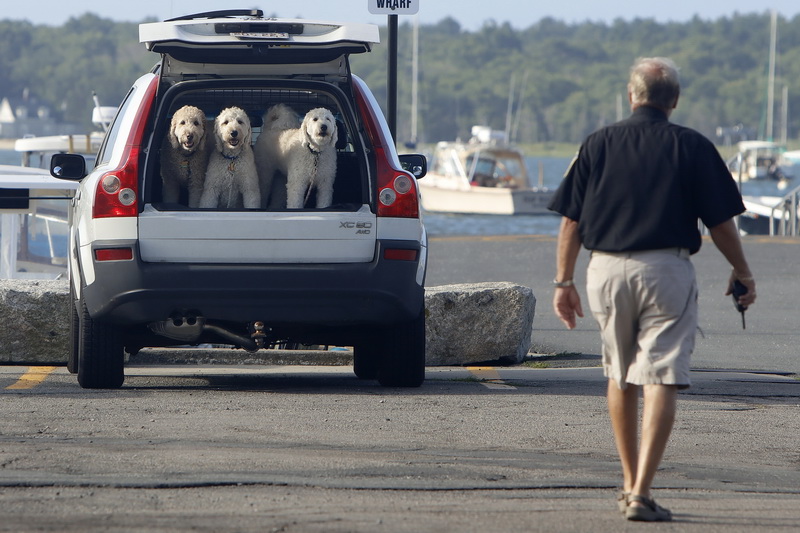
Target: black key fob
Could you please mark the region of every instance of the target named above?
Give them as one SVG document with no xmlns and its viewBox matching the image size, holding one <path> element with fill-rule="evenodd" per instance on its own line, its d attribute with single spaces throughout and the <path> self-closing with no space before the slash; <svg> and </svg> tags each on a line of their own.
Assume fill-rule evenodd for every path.
<svg viewBox="0 0 800 533">
<path fill-rule="evenodd" d="M 738 303 L 739 296 L 740 297 L 748 292 L 748 289 L 739 280 L 735 280 L 733 284 L 732 291 L 732 298 L 737 311 L 743 312 L 748 308 Z"/>
<path fill-rule="evenodd" d="M 732 297 L 736 310 L 741 313 L 742 323 L 742 328 L 745 329 L 746 328 L 745 319 L 745 312 L 747 309 L 747 307 L 742 305 L 738 302 L 738 298 L 748 292 L 748 290 L 739 280 L 735 280 L 732 289 Z"/>
</svg>

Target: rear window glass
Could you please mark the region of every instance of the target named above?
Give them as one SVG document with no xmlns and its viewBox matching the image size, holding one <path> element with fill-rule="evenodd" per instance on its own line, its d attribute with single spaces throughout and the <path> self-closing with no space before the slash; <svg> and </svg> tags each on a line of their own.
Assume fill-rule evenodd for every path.
<svg viewBox="0 0 800 533">
<path fill-rule="evenodd" d="M 109 163 L 112 155 L 113 149 L 117 145 L 117 140 L 120 134 L 122 118 L 126 113 L 131 101 L 131 96 L 135 90 L 133 88 L 126 96 L 121 104 L 113 122 L 110 127 L 99 150 L 96 161 L 96 166 Z M 87 160 L 87 168 L 89 162 Z"/>
</svg>

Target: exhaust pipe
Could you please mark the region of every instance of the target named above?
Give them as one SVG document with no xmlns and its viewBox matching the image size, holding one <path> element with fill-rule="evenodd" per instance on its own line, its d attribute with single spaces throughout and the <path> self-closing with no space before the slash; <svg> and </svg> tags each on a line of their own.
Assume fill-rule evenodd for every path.
<svg viewBox="0 0 800 533">
<path fill-rule="evenodd" d="M 191 316 L 174 316 L 167 320 L 151 323 L 147 326 L 152 332 L 165 337 L 190 344 L 197 344 L 203 333 L 207 332 L 212 333 L 233 344 L 239 346 L 249 352 L 256 352 L 259 348 L 259 344 L 252 338 L 241 335 L 223 327 L 207 323 L 205 317 Z"/>
<path fill-rule="evenodd" d="M 238 345 L 249 352 L 254 352 L 258 351 L 259 347 L 256 342 L 256 341 L 248 337 L 245 337 L 219 326 L 208 324 L 204 324 L 203 329 L 205 331 L 212 332 L 234 344 Z"/>
</svg>

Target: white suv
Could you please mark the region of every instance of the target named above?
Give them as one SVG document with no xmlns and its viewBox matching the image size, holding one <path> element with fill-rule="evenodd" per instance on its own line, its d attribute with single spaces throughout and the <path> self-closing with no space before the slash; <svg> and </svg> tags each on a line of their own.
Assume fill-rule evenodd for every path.
<svg viewBox="0 0 800 533">
<path fill-rule="evenodd" d="M 427 172 L 423 155 L 398 156 L 379 106 L 364 82 L 350 72 L 349 54 L 367 52 L 379 39 L 377 26 L 263 18 L 261 11 L 221 11 L 140 25 L 140 40 L 162 57 L 154 69 L 137 80 L 119 108 L 92 169 L 87 172 L 83 158 L 74 154 L 54 155 L 50 171 L 56 177 L 81 181 L 70 212 L 70 287 L 72 298 L 72 340 L 68 367 L 84 388 L 118 388 L 124 381 L 124 351 L 134 354 L 142 347 L 220 343 L 252 350 L 290 344 L 354 346 L 355 375 L 389 386 L 418 387 L 424 380 L 425 352 L 424 284 L 428 241 L 421 218 L 416 180 Z M 164 201 L 159 155 L 173 115 L 185 104 L 200 108 L 209 123 L 225 108 L 233 105 L 248 113 L 254 141 L 261 131 L 263 114 L 275 104 L 286 104 L 300 116 L 320 106 L 331 111 L 337 122 L 336 168 L 332 204 L 324 208 L 307 207 L 211 208 L 189 207 L 184 190 L 179 201 Z"/>
</svg>

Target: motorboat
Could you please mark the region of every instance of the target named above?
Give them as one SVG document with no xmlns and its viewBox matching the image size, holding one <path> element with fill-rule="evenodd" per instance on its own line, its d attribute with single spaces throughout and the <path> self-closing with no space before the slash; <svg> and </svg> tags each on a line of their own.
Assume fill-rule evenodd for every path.
<svg viewBox="0 0 800 533">
<path fill-rule="evenodd" d="M 727 165 L 733 176 L 738 182 L 743 183 L 753 180 L 771 180 L 777 182 L 778 189 L 785 189 L 792 176 L 786 164 L 786 160 L 782 155 L 784 151 L 784 147 L 778 143 L 771 141 L 749 140 L 738 142 L 737 147 L 737 153 L 727 161 Z"/>
<path fill-rule="evenodd" d="M 77 153 L 91 158 L 97 153 L 106 133 L 97 131 L 87 134 L 71 134 L 47 136 L 28 136 L 15 140 L 14 150 L 20 154 L 22 166 L 28 167 L 49 168 L 50 158 L 54 153 Z"/>
<path fill-rule="evenodd" d="M 67 241 L 69 233 L 68 216 L 69 202 L 77 186 L 77 182 L 56 179 L 50 175 L 48 170 L 32 167 L 0 165 L 0 279 L 57 279 L 66 277 L 67 267 Z"/>
<path fill-rule="evenodd" d="M 519 150 L 506 143 L 503 134 L 484 126 L 473 126 L 470 142 L 441 142 L 437 144 L 426 177 L 419 182 L 422 205 L 425 211 L 443 213 L 512 215 L 553 214 L 546 208 L 555 191 L 542 186 L 533 188 L 530 183 L 524 156 Z"/>
<path fill-rule="evenodd" d="M 92 122 L 103 130 L 94 131 L 87 134 L 72 134 L 41 136 L 26 136 L 15 141 L 14 150 L 21 155 L 21 165 L 25 167 L 35 167 L 45 169 L 49 168 L 51 155 L 58 153 L 75 153 L 83 155 L 88 164 L 92 164 L 105 137 L 106 131 L 118 108 L 111 106 L 100 106 L 96 103 L 92 115 Z"/>
</svg>

